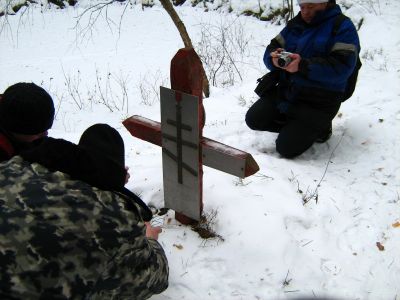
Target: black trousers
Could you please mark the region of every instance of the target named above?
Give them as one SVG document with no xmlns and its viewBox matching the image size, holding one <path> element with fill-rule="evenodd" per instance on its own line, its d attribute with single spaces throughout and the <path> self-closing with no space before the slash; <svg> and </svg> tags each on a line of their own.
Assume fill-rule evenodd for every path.
<svg viewBox="0 0 400 300">
<path fill-rule="evenodd" d="M 292 158 L 301 154 L 309 148 L 315 142 L 318 137 L 329 129 L 332 121 L 340 107 L 340 102 L 335 102 L 331 104 L 318 108 L 313 107 L 304 103 L 295 103 L 290 105 L 286 113 L 281 113 L 277 107 L 277 93 L 273 92 L 266 98 L 262 98 L 255 102 L 249 109 L 246 114 L 245 120 L 248 127 L 254 130 L 266 131 L 279 133 L 276 142 L 276 149 L 283 157 Z"/>
</svg>

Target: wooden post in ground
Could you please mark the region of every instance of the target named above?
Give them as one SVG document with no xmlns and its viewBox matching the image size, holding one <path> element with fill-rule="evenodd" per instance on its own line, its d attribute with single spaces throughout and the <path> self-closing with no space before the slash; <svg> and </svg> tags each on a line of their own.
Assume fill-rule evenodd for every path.
<svg viewBox="0 0 400 300">
<path fill-rule="evenodd" d="M 163 174 L 165 206 L 175 210 L 175 218 L 183 224 L 190 224 L 200 220 L 203 208 L 202 191 L 203 164 L 205 165 L 242 178 L 255 174 L 259 169 L 258 165 L 250 154 L 204 137 L 202 131 L 205 121 L 205 114 L 202 102 L 202 68 L 200 59 L 192 48 L 183 48 L 178 51 L 171 62 L 171 89 L 161 87 L 160 93 L 161 97 L 161 123 L 156 122 L 139 116 L 133 116 L 125 120 L 123 124 L 133 136 L 152 143 L 163 148 Z"/>
</svg>

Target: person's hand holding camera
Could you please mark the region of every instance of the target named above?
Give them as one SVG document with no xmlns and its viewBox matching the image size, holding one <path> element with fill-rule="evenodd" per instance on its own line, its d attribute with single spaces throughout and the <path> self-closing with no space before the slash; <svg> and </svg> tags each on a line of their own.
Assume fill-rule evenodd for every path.
<svg viewBox="0 0 400 300">
<path fill-rule="evenodd" d="M 283 69 L 289 73 L 293 73 L 297 72 L 299 68 L 299 64 L 301 60 L 301 56 L 299 54 L 295 53 L 286 52 L 283 48 L 277 48 L 276 50 L 270 53 L 274 66 Z"/>
<path fill-rule="evenodd" d="M 280 68 L 279 63 L 278 65 L 278 60 L 280 57 L 280 53 L 285 50 L 282 48 L 277 48 L 276 50 L 270 53 L 272 59 L 273 65 Z"/>
</svg>

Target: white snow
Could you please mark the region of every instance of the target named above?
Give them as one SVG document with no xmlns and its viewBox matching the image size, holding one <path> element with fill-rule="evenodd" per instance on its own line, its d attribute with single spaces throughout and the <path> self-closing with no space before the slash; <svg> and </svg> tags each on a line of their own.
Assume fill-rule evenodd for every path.
<svg viewBox="0 0 400 300">
<path fill-rule="evenodd" d="M 177 8 L 195 45 L 199 43 L 204 25 L 238 24 L 243 31 L 240 35 L 249 42 L 238 66 L 244 81 L 237 79 L 234 86 L 211 87 L 211 98 L 204 99 L 206 118 L 204 136 L 250 153 L 259 164 L 260 170 L 257 174 L 242 180 L 204 166 L 204 213 L 213 218 L 213 228 L 221 238 L 205 240 L 189 228 L 176 222 L 172 211 L 153 221 L 164 228 L 159 240 L 165 249 L 170 264 L 170 286 L 165 292 L 151 299 L 284 299 L 327 296 L 343 299 L 400 299 L 400 228 L 393 225 L 400 220 L 400 51 L 400 4 L 397 0 L 353 1 L 340 1 L 351 6 L 345 13 L 357 23 L 364 19 L 359 33 L 362 46 L 361 54 L 363 65 L 355 95 L 343 104 L 333 124 L 333 136 L 327 143 L 315 145 L 301 156 L 292 160 L 283 159 L 275 151 L 276 134 L 252 131 L 244 124 L 244 116 L 248 108 L 257 98 L 253 91 L 258 77 L 267 71 L 261 60 L 265 47 L 284 26 L 260 21 L 254 18 L 184 6 Z M 49 135 L 77 142 L 82 131 L 94 123 L 103 122 L 116 127 L 124 138 L 126 149 L 126 162 L 132 176 L 128 187 L 141 196 L 146 203 L 161 208 L 163 203 L 161 148 L 131 136 L 120 122 L 132 115 L 139 115 L 156 121 L 160 120 L 159 100 L 156 92 L 161 84 L 169 88 L 169 62 L 183 44 L 170 18 L 159 4 L 143 10 L 140 5 L 113 4 L 97 18 L 91 27 L 88 13 L 79 19 L 89 2 L 61 10 L 51 6 L 30 5 L 14 15 L 0 17 L 0 91 L 19 81 L 35 82 L 48 90 L 55 100 L 58 114 Z M 259 0 L 232 1 L 234 12 L 258 6 Z M 260 1 L 264 7 L 277 6 L 283 1 Z M 383 252 L 378 249 L 377 242 L 384 246 Z"/>
</svg>

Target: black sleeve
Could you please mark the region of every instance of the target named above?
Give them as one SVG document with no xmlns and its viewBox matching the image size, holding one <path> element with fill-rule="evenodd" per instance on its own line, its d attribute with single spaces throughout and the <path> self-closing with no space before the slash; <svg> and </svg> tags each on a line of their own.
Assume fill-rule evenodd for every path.
<svg viewBox="0 0 400 300">
<path fill-rule="evenodd" d="M 147 222 L 151 220 L 152 218 L 152 213 L 150 209 L 142 200 L 142 199 L 135 194 L 131 191 L 124 187 L 119 192 L 125 196 L 124 199 L 126 199 L 126 207 L 129 211 L 133 209 L 131 201 L 135 202 L 140 208 L 140 213 L 142 217 L 143 220 Z"/>
<path fill-rule="evenodd" d="M 0 163 L 4 162 L 10 159 L 9 155 L 8 154 L 4 149 L 0 148 Z"/>
<path fill-rule="evenodd" d="M 276 38 L 275 38 L 273 39 L 272 39 L 270 43 L 267 47 L 267 51 L 270 53 L 274 51 L 278 48 L 282 48 L 282 44 L 281 46 L 280 44 Z"/>
</svg>

